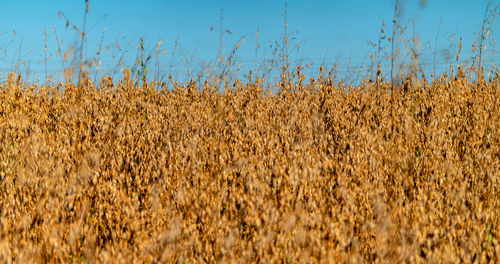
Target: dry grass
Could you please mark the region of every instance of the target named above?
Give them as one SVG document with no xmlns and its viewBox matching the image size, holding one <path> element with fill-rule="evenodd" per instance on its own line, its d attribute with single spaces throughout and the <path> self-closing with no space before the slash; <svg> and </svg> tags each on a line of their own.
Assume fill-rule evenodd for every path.
<svg viewBox="0 0 500 264">
<path fill-rule="evenodd" d="M 407 84 L 391 93 L 388 83 L 366 83 L 358 87 L 336 87 L 321 79 L 304 85 L 297 81 L 279 85 L 282 89 L 279 94 L 265 93 L 261 79 L 235 85 L 221 94 L 208 82 L 203 88 L 190 85 L 179 86 L 171 91 L 134 86 L 135 81 L 126 77 L 115 85 L 107 78 L 97 87 L 88 81 L 79 87 L 69 84 L 40 87 L 27 85 L 13 76 L 0 86 L 0 258 L 3 263 L 58 262 L 146 263 L 255 262 L 267 263 L 324 262 L 465 262 L 500 263 L 500 149 L 500 94 L 499 79 L 473 81 L 461 72 L 458 78 L 440 79 L 424 88 L 422 83 Z"/>
</svg>

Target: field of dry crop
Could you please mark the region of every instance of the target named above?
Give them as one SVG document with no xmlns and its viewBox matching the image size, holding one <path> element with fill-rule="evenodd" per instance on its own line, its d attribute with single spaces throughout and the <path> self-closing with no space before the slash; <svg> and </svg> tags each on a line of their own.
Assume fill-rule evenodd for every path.
<svg viewBox="0 0 500 264">
<path fill-rule="evenodd" d="M 42 87 L 24 84 L 21 78 L 11 77 L 0 85 L 0 259 L 2 263 L 58 262 L 95 263 L 200 263 L 228 262 L 232 263 L 363 262 L 465 262 L 500 263 L 500 77 L 477 81 L 460 71 L 455 78 L 441 78 L 430 84 L 419 82 L 408 83 L 391 92 L 388 83 L 366 83 L 356 87 L 343 87 L 322 79 L 312 82 L 292 81 L 280 84 L 280 93 L 268 92 L 260 79 L 238 82 L 219 93 L 209 82 L 199 88 L 193 84 L 179 85 L 172 89 L 154 89 L 147 85 L 137 87 L 129 76 L 115 83 L 107 79 L 96 85 L 91 83 L 50 85 Z"/>
</svg>

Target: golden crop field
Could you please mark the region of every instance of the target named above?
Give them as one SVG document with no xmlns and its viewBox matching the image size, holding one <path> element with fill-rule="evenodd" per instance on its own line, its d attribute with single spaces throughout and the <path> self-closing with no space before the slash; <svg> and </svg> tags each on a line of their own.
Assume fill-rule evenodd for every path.
<svg viewBox="0 0 500 264">
<path fill-rule="evenodd" d="M 269 91 L 260 79 L 237 81 L 219 92 L 210 81 L 201 87 L 189 83 L 170 89 L 154 89 L 151 83 L 138 87 L 128 73 L 119 83 L 105 78 L 99 83 L 28 85 L 12 74 L 0 87 L 0 258 L 2 263 L 255 263 L 396 263 L 401 262 L 500 263 L 500 90 L 498 74 L 488 79 L 471 77 L 470 71 L 459 71 L 431 82 L 409 81 L 391 92 L 390 84 L 382 81 L 364 82 L 356 87 L 336 85 L 322 78 L 307 82 L 298 76 L 292 81 L 278 83 L 279 92 Z"/>
</svg>

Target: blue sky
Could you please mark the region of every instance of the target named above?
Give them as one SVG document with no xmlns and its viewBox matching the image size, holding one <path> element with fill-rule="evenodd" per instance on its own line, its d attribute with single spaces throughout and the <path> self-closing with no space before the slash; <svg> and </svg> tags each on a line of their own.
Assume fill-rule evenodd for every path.
<svg viewBox="0 0 500 264">
<path fill-rule="evenodd" d="M 102 74 L 110 74 L 115 68 L 133 67 L 137 54 L 137 47 L 140 37 L 144 39 L 146 53 L 154 53 L 158 40 L 162 41 L 157 58 L 160 72 L 164 79 L 169 72 L 181 80 L 188 78 L 187 65 L 192 73 L 201 70 L 201 65 L 216 61 L 220 43 L 220 19 L 222 13 L 223 37 L 223 54 L 227 59 L 237 42 L 242 42 L 233 60 L 240 63 L 242 75 L 250 68 L 257 68 L 264 60 L 274 58 L 273 49 L 282 44 L 285 1 L 234 1 L 226 0 L 198 1 L 189 0 L 175 1 L 90 0 L 86 29 L 87 37 L 85 52 L 86 58 L 96 58 L 99 40 L 103 39 L 103 51 L 100 56 Z M 368 40 L 377 43 L 383 21 L 387 27 L 384 32 L 389 36 L 392 30 L 391 22 L 394 10 L 394 0 L 367 1 L 357 0 L 308 1 L 290 0 L 286 2 L 289 38 L 289 59 L 291 63 L 313 64 L 313 70 L 321 63 L 331 67 L 336 61 L 339 73 L 348 74 L 360 67 L 370 65 L 369 53 L 376 54 L 376 49 L 367 44 Z M 71 27 L 66 28 L 65 17 L 78 27 L 82 28 L 85 0 L 56 1 L 52 0 L 3 0 L 0 4 L 0 69 L 3 74 L 15 70 L 27 72 L 34 78 L 41 77 L 45 70 L 44 57 L 44 30 L 47 29 L 48 55 L 47 67 L 49 75 L 61 77 L 62 64 L 55 39 L 56 31 L 64 53 L 70 46 L 78 47 L 78 37 Z M 462 59 L 466 56 L 480 29 L 488 0 L 401 0 L 399 24 L 407 27 L 401 43 L 418 36 L 420 47 L 419 51 L 421 65 L 429 71 L 433 70 L 435 48 L 438 72 L 444 71 L 447 58 L 455 57 L 460 37 L 463 41 Z M 487 63 L 500 63 L 497 45 L 492 44 L 488 47 L 485 57 Z M 499 19 L 497 15 L 489 40 L 497 39 Z M 155 70 L 156 57 L 148 63 L 151 69 Z M 124 54 L 124 63 L 119 67 L 117 61 Z M 386 49 L 390 47 L 386 38 L 382 43 Z M 493 8 L 499 6 L 498 2 L 493 1 Z M 404 43 L 398 47 L 405 51 Z M 58 11 L 64 15 L 60 19 Z M 259 37 L 256 43 L 257 28 Z M 435 47 L 436 36 L 438 41 Z"/>
</svg>

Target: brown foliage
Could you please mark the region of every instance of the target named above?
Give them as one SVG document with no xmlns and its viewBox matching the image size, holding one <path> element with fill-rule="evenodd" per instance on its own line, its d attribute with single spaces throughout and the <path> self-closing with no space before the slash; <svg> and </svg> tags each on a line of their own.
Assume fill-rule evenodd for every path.
<svg viewBox="0 0 500 264">
<path fill-rule="evenodd" d="M 321 262 L 325 263 L 346 262 L 499 262 L 500 168 L 500 92 L 498 79 L 473 81 L 464 77 L 437 80 L 433 84 L 413 83 L 391 92 L 388 83 L 366 83 L 358 87 L 335 86 L 323 80 L 306 83 L 289 81 L 277 95 L 264 91 L 262 80 L 235 83 L 233 88 L 220 93 L 208 82 L 201 89 L 192 83 L 169 90 L 154 90 L 148 84 L 138 88 L 127 75 L 117 85 L 105 78 L 98 88 L 88 81 L 77 87 L 71 84 L 38 87 L 24 84 L 13 76 L 0 86 L 0 257 L 3 263 L 54 262 L 164 262 L 168 263 L 231 262 Z"/>
</svg>

